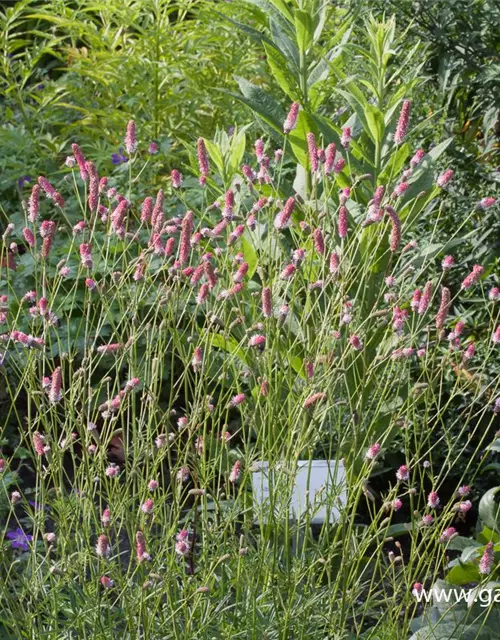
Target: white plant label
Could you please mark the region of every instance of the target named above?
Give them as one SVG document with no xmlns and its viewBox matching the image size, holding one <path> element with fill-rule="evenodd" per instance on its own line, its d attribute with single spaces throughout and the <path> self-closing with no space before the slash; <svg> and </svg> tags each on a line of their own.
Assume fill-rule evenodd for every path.
<svg viewBox="0 0 500 640">
<path fill-rule="evenodd" d="M 298 520 L 308 517 L 313 524 L 321 524 L 327 520 L 331 523 L 339 520 L 340 510 L 347 500 L 347 490 L 345 469 L 341 460 L 303 460 L 298 462 L 295 474 L 292 469 L 280 469 L 278 465 L 271 470 L 267 462 L 259 463 L 258 468 L 253 474 L 253 494 L 256 516 L 267 511 L 274 505 L 274 510 L 278 517 L 283 511 L 283 501 L 285 495 L 289 497 L 289 518 Z"/>
</svg>

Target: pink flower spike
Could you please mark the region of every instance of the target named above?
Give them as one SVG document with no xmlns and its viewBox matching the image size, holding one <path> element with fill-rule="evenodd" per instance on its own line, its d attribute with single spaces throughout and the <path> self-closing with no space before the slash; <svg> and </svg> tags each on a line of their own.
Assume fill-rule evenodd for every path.
<svg viewBox="0 0 500 640">
<path fill-rule="evenodd" d="M 351 131 L 351 127 L 345 126 L 342 130 L 342 134 L 340 140 L 342 145 L 346 150 L 349 149 L 350 143 L 352 139 Z"/>
<path fill-rule="evenodd" d="M 401 465 L 403 466 L 400 466 L 396 473 L 396 477 L 398 481 L 402 482 L 403 481 L 407 481 L 409 478 L 409 468 L 405 465 Z"/>
<path fill-rule="evenodd" d="M 379 443 L 375 443 L 369 447 L 365 457 L 366 457 L 367 460 L 375 460 L 380 453 L 381 451 L 381 446 Z"/>
<path fill-rule="evenodd" d="M 484 268 L 481 265 L 475 264 L 471 272 L 463 281 L 460 287 L 465 290 L 470 288 L 479 282 L 481 277 L 484 272 Z"/>
<path fill-rule="evenodd" d="M 127 127 L 124 141 L 126 150 L 129 155 L 134 154 L 137 150 L 136 130 L 136 126 L 134 120 L 130 120 L 127 125 Z"/>
<path fill-rule="evenodd" d="M 91 252 L 91 245 L 88 243 L 82 243 L 79 248 L 81 259 L 82 267 L 88 269 L 92 269 L 93 263 Z"/>
<path fill-rule="evenodd" d="M 254 347 L 262 351 L 265 348 L 266 340 L 265 336 L 261 335 L 255 335 L 250 338 L 249 343 L 249 347 Z"/>
<path fill-rule="evenodd" d="M 270 287 L 264 287 L 262 291 L 262 306 L 263 314 L 265 318 L 271 318 L 273 313 L 272 304 L 272 295 Z"/>
<path fill-rule="evenodd" d="M 408 128 L 409 121 L 411 109 L 411 104 L 410 100 L 404 100 L 394 136 L 394 142 L 399 145 L 403 141 L 406 136 Z"/>
<path fill-rule="evenodd" d="M 291 105 L 290 110 L 284 122 L 283 129 L 285 135 L 287 135 L 295 128 L 297 121 L 299 110 L 299 104 L 295 102 Z"/>
<path fill-rule="evenodd" d="M 451 294 L 449 289 L 443 286 L 441 293 L 441 301 L 439 309 L 435 319 L 435 323 L 437 330 L 442 329 L 445 323 L 449 310 L 451 302 Z"/>
<path fill-rule="evenodd" d="M 38 217 L 39 213 L 40 190 L 41 188 L 39 184 L 35 184 L 32 189 L 31 194 L 29 199 L 28 212 L 28 220 L 32 223 L 34 223 Z"/>
<path fill-rule="evenodd" d="M 62 397 L 61 389 L 62 385 L 62 380 L 61 367 L 57 367 L 54 371 L 51 378 L 51 384 L 48 396 L 51 403 L 54 404 L 60 401 Z"/>
<path fill-rule="evenodd" d="M 173 169 L 171 172 L 171 183 L 173 188 L 175 189 L 179 189 L 182 185 L 183 178 L 179 171 L 177 169 Z"/>
<path fill-rule="evenodd" d="M 114 587 L 114 581 L 110 578 L 109 577 L 104 575 L 100 578 L 100 582 L 102 586 L 106 589 L 110 589 Z"/>
<path fill-rule="evenodd" d="M 495 344 L 499 344 L 500 342 L 500 325 L 498 325 L 493 333 L 492 338 L 492 342 Z"/>
<path fill-rule="evenodd" d="M 33 234 L 32 230 L 27 227 L 26 227 L 22 229 L 23 236 L 24 238 L 30 247 L 32 248 L 34 247 L 36 242 L 35 239 L 34 232 Z"/>
<path fill-rule="evenodd" d="M 154 504 L 152 499 L 148 498 L 141 506 L 141 511 L 147 515 L 151 514 Z"/>
<path fill-rule="evenodd" d="M 485 197 L 480 200 L 479 205 L 478 205 L 480 209 L 486 210 L 492 207 L 496 204 L 496 199 L 492 197 Z"/>
<path fill-rule="evenodd" d="M 318 155 L 317 151 L 318 151 L 315 137 L 313 133 L 309 132 L 307 135 L 307 143 L 310 163 L 312 172 L 315 173 L 318 171 L 319 164 L 318 163 Z"/>
<path fill-rule="evenodd" d="M 437 492 L 433 491 L 431 491 L 428 496 L 428 501 L 427 503 L 430 508 L 437 508 L 438 505 L 439 507 L 440 501 Z"/>
<path fill-rule="evenodd" d="M 79 167 L 80 173 L 81 178 L 83 182 L 87 182 L 89 176 L 88 175 L 85 158 L 81 149 L 78 144 L 74 143 L 72 145 L 72 149 L 74 157 Z"/>
<path fill-rule="evenodd" d="M 96 553 L 99 557 L 103 558 L 107 558 L 110 553 L 110 548 L 108 538 L 105 534 L 101 534 L 98 539 L 96 546 Z"/>
<path fill-rule="evenodd" d="M 442 266 L 443 271 L 447 271 L 451 269 L 455 264 L 455 260 L 453 256 L 449 255 L 443 259 L 441 264 Z"/>
<path fill-rule="evenodd" d="M 448 169 L 442 173 L 437 179 L 436 183 L 438 187 L 443 188 L 447 186 L 451 181 L 455 172 L 451 169 Z"/>
<path fill-rule="evenodd" d="M 197 152 L 200 174 L 199 182 L 203 186 L 206 182 L 207 177 L 209 172 L 209 167 L 208 156 L 204 139 L 201 136 L 197 141 Z"/>
<path fill-rule="evenodd" d="M 486 575 L 490 574 L 494 561 L 495 557 L 494 548 L 493 542 L 489 541 L 487 545 L 479 563 L 479 574 Z"/>
</svg>

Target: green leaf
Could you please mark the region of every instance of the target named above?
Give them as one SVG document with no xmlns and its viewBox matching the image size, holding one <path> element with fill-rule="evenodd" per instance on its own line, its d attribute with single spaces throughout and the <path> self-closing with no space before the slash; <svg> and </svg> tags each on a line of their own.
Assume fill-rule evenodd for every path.
<svg viewBox="0 0 500 640">
<path fill-rule="evenodd" d="M 496 532 L 500 532 L 499 523 L 499 519 L 500 505 L 495 500 L 495 495 L 500 489 L 500 487 L 494 487 L 485 493 L 482 497 L 479 504 L 479 516 L 483 524 Z"/>
<path fill-rule="evenodd" d="M 244 261 L 248 263 L 249 268 L 247 273 L 248 279 L 251 279 L 256 270 L 258 263 L 258 256 L 251 241 L 246 234 L 242 238 L 241 245 L 241 249 L 244 257 Z"/>
<path fill-rule="evenodd" d="M 229 167 L 230 175 L 233 175 L 239 168 L 244 156 L 246 144 L 246 127 L 234 134 L 231 140 L 229 158 Z"/>
<path fill-rule="evenodd" d="M 299 95 L 296 81 L 288 66 L 287 62 L 283 54 L 274 47 L 264 43 L 268 63 L 272 73 L 282 90 L 289 96 L 292 101 L 298 100 Z"/>
<path fill-rule="evenodd" d="M 208 333 L 207 338 L 211 346 L 219 348 L 229 353 L 237 358 L 247 365 L 246 352 L 234 338 L 225 336 L 221 334 Z"/>
<path fill-rule="evenodd" d="M 461 564 L 454 566 L 446 576 L 446 581 L 451 584 L 462 585 L 481 580 L 478 568 L 475 564 L 468 563 L 466 564 Z"/>
<path fill-rule="evenodd" d="M 391 177 L 398 176 L 405 162 L 409 155 L 411 148 L 409 143 L 405 143 L 394 151 L 379 176 L 379 181 L 384 183 L 390 180 Z"/>
<path fill-rule="evenodd" d="M 384 135 L 385 128 L 384 117 L 382 112 L 378 108 L 371 104 L 367 104 L 364 109 L 364 113 L 367 125 L 368 132 L 374 143 L 379 144 L 381 143 Z"/>
<path fill-rule="evenodd" d="M 301 51 L 304 52 L 308 50 L 312 43 L 314 35 L 314 27 L 310 12 L 297 9 L 295 12 L 294 20 L 295 24 L 297 43 Z"/>
<path fill-rule="evenodd" d="M 290 143 L 295 156 L 300 164 L 307 170 L 310 170 L 310 165 L 307 142 L 307 134 L 311 132 L 317 135 L 318 131 L 313 116 L 304 110 L 300 110 L 298 118 L 296 128 L 290 133 L 289 138 Z"/>
<path fill-rule="evenodd" d="M 220 173 L 223 174 L 224 172 L 224 160 L 221 152 L 218 146 L 213 142 L 205 139 L 205 144 L 210 157 L 213 162 L 216 166 Z"/>
<path fill-rule="evenodd" d="M 235 75 L 236 82 L 237 81 L 244 98 L 237 96 L 240 100 L 249 106 L 259 117 L 276 131 L 282 134 L 283 123 L 285 118 L 284 111 L 271 95 L 259 87 L 251 83 L 244 78 Z"/>
</svg>

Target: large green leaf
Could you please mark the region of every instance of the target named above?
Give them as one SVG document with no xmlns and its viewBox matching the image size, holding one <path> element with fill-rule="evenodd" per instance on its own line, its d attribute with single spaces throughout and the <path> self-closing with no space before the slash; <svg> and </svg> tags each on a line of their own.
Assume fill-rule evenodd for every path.
<svg viewBox="0 0 500 640">
<path fill-rule="evenodd" d="M 285 117 L 284 111 L 276 100 L 269 94 L 261 88 L 251 83 L 243 77 L 235 76 L 244 98 L 237 96 L 240 100 L 248 105 L 259 117 L 276 131 L 281 134 Z"/>
<path fill-rule="evenodd" d="M 273 46 L 264 43 L 268 63 L 272 73 L 282 90 L 289 96 L 292 101 L 297 101 L 299 98 L 299 94 L 296 80 L 289 68 L 286 60 L 282 53 Z"/>
<path fill-rule="evenodd" d="M 384 136 L 385 128 L 384 118 L 383 114 L 375 105 L 367 104 L 364 109 L 364 112 L 367 125 L 367 131 L 374 143 L 381 144 Z"/>
<path fill-rule="evenodd" d="M 483 524 L 496 532 L 500 532 L 500 507 L 499 503 L 495 501 L 495 495 L 500 491 L 500 487 L 494 487 L 485 493 L 482 497 L 479 504 L 479 516 Z"/>
<path fill-rule="evenodd" d="M 305 10 L 295 9 L 295 25 L 297 42 L 300 50 L 304 52 L 308 50 L 312 43 L 314 35 L 314 24 L 310 12 Z"/>
</svg>

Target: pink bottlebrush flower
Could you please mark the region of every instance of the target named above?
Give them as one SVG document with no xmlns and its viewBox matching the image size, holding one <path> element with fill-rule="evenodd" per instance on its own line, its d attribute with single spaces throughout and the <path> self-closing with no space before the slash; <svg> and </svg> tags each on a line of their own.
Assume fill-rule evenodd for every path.
<svg viewBox="0 0 500 640">
<path fill-rule="evenodd" d="M 155 444 L 158 450 L 166 446 L 167 442 L 167 436 L 163 434 L 159 434 L 155 440 Z"/>
<path fill-rule="evenodd" d="M 277 230 L 281 230 L 287 228 L 290 224 L 291 218 L 295 205 L 295 201 L 293 197 L 289 197 L 282 210 L 276 217 L 274 221 L 274 226 Z"/>
<path fill-rule="evenodd" d="M 35 184 L 32 189 L 29 200 L 28 209 L 28 220 L 32 223 L 34 223 L 38 217 L 39 213 L 40 199 L 40 190 L 41 188 L 39 184 Z"/>
<path fill-rule="evenodd" d="M 143 280 L 145 275 L 146 265 L 144 261 L 140 261 L 137 265 L 133 275 L 133 280 L 137 282 L 139 282 Z"/>
<path fill-rule="evenodd" d="M 291 105 L 290 110 L 284 122 L 283 129 L 285 135 L 287 135 L 295 128 L 297 121 L 299 110 L 299 104 L 295 102 Z"/>
<path fill-rule="evenodd" d="M 212 265 L 208 260 L 204 264 L 204 268 L 205 276 L 209 285 L 210 289 L 214 288 L 217 283 L 217 277 L 215 273 L 214 269 Z"/>
<path fill-rule="evenodd" d="M 430 304 L 432 295 L 432 282 L 428 281 L 425 286 L 417 308 L 417 313 L 421 315 L 425 314 Z"/>
<path fill-rule="evenodd" d="M 418 149 L 413 157 L 410 162 L 410 167 L 414 168 L 418 166 L 422 161 L 425 155 L 425 151 L 422 149 Z"/>
<path fill-rule="evenodd" d="M 243 175 L 246 178 L 250 184 L 254 184 L 257 180 L 257 176 L 255 172 L 250 166 L 245 164 L 241 168 Z"/>
<path fill-rule="evenodd" d="M 103 511 L 101 517 L 101 522 L 104 527 L 106 527 L 110 525 L 111 521 L 111 512 L 109 507 L 106 507 Z"/>
<path fill-rule="evenodd" d="M 107 177 L 103 177 L 99 180 L 99 184 L 98 191 L 99 189 L 99 194 L 103 193 L 106 188 L 108 184 L 108 179 Z"/>
<path fill-rule="evenodd" d="M 244 262 L 243 262 L 237 271 L 233 274 L 232 278 L 233 282 L 237 283 L 241 283 L 244 279 L 244 278 L 248 271 L 249 267 L 248 263 Z"/>
<path fill-rule="evenodd" d="M 391 221 L 392 228 L 389 240 L 390 250 L 394 252 L 400 244 L 401 240 L 401 222 L 399 217 L 396 211 L 390 206 L 386 206 L 385 210 Z"/>
<path fill-rule="evenodd" d="M 457 530 L 453 527 L 448 527 L 450 528 L 445 529 L 442 534 L 439 540 L 440 543 L 446 543 L 450 541 L 458 535 L 458 534 Z"/>
<path fill-rule="evenodd" d="M 120 467 L 115 464 L 111 464 L 106 468 L 105 473 L 106 477 L 114 478 L 118 477 L 120 469 L 118 468 Z"/>
<path fill-rule="evenodd" d="M 202 284 L 196 297 L 195 300 L 197 304 L 203 304 L 205 303 L 209 293 L 210 288 L 208 284 L 204 283 L 205 284 Z"/>
<path fill-rule="evenodd" d="M 51 378 L 51 384 L 50 389 L 48 395 L 50 402 L 54 404 L 60 401 L 62 397 L 61 389 L 62 387 L 62 378 L 61 367 L 57 367 L 54 371 Z"/>
<path fill-rule="evenodd" d="M 435 319 L 435 324 L 437 329 L 442 329 L 445 323 L 449 310 L 451 302 L 451 294 L 449 289 L 443 286 L 441 293 L 441 300 L 439 309 Z"/>
<path fill-rule="evenodd" d="M 471 490 L 471 487 L 467 485 L 464 485 L 458 488 L 457 495 L 460 497 L 466 497 L 470 494 Z"/>
<path fill-rule="evenodd" d="M 500 299 L 500 290 L 498 287 L 494 287 L 488 292 L 488 297 L 490 301 L 499 301 Z"/>
<path fill-rule="evenodd" d="M 226 192 L 225 197 L 225 202 L 224 207 L 222 213 L 223 218 L 232 219 L 234 211 L 234 191 L 230 189 Z"/>
<path fill-rule="evenodd" d="M 10 496 L 10 503 L 14 505 L 18 503 L 22 498 L 21 494 L 17 491 L 13 491 Z"/>
<path fill-rule="evenodd" d="M 323 392 L 317 392 L 307 397 L 303 404 L 303 409 L 308 410 L 313 408 L 319 404 L 325 401 L 327 397 L 327 394 Z"/>
<path fill-rule="evenodd" d="M 4 459 L 0 458 L 0 473 L 3 473 L 5 471 L 6 467 L 6 461 Z"/>
<path fill-rule="evenodd" d="M 306 254 L 305 250 L 303 248 L 299 248 L 295 250 L 294 250 L 292 254 L 292 262 L 294 266 L 299 267 L 304 260 L 305 260 Z"/>
<path fill-rule="evenodd" d="M 455 260 L 453 256 L 449 255 L 443 259 L 441 264 L 443 271 L 447 271 L 451 269 L 455 264 Z"/>
<path fill-rule="evenodd" d="M 83 233 L 86 227 L 86 223 L 83 219 L 73 226 L 73 234 L 76 235 Z"/>
<path fill-rule="evenodd" d="M 487 544 L 478 566 L 479 572 L 482 575 L 486 575 L 490 574 L 495 559 L 494 554 L 494 545 L 491 541 Z"/>
<path fill-rule="evenodd" d="M 152 511 L 154 506 L 153 500 L 149 498 L 141 505 L 141 511 L 147 515 L 151 514 Z"/>
<path fill-rule="evenodd" d="M 451 168 L 446 170 L 442 174 L 438 176 L 436 183 L 438 187 L 443 188 L 447 186 L 453 178 L 454 172 Z"/>
<path fill-rule="evenodd" d="M 309 132 L 307 135 L 307 143 L 310 163 L 312 172 L 315 173 L 317 172 L 319 164 L 318 162 L 317 151 L 318 151 L 315 137 L 313 133 Z"/>
<path fill-rule="evenodd" d="M 387 276 L 385 279 L 385 283 L 387 287 L 391 288 L 396 286 L 396 279 L 395 277 L 391 275 L 392 276 Z"/>
<path fill-rule="evenodd" d="M 81 149 L 78 144 L 74 143 L 73 142 L 72 147 L 73 154 L 75 159 L 78 164 L 82 181 L 85 182 L 88 180 L 88 172 L 85 158 Z"/>
<path fill-rule="evenodd" d="M 108 538 L 105 534 L 101 534 L 98 538 L 95 550 L 97 555 L 102 558 L 108 557 L 110 553 L 110 547 Z"/>
<path fill-rule="evenodd" d="M 220 222 L 212 229 L 209 235 L 214 238 L 221 235 L 227 227 L 229 223 L 229 219 L 227 218 L 222 218 Z"/>
<path fill-rule="evenodd" d="M 240 479 L 241 471 L 242 466 L 240 461 L 239 460 L 234 463 L 234 464 L 229 475 L 229 481 L 233 484 L 235 484 Z"/>
<path fill-rule="evenodd" d="M 82 267 L 88 269 L 92 269 L 93 263 L 91 252 L 91 245 L 88 243 L 82 243 L 79 248 L 81 259 Z"/>
<path fill-rule="evenodd" d="M 185 556 L 188 555 L 191 549 L 190 545 L 188 540 L 182 539 L 178 539 L 175 544 L 175 550 L 177 554 L 181 556 Z"/>
<path fill-rule="evenodd" d="M 179 469 L 176 475 L 177 480 L 180 482 L 184 483 L 188 481 L 190 476 L 190 472 L 188 467 L 184 466 Z"/>
<path fill-rule="evenodd" d="M 440 500 L 436 491 L 431 491 L 428 496 L 428 501 L 427 503 L 430 508 L 434 508 L 434 509 L 438 507 L 440 503 Z"/>
<path fill-rule="evenodd" d="M 412 594 L 415 598 L 419 599 L 421 595 L 423 590 L 423 586 L 422 583 L 416 582 L 413 586 L 412 590 Z"/>
<path fill-rule="evenodd" d="M 340 259 L 337 253 L 336 252 L 332 252 L 330 259 L 329 265 L 330 273 L 335 274 L 337 274 L 339 269 L 340 263 Z"/>
<path fill-rule="evenodd" d="M 126 132 L 124 140 L 125 147 L 128 154 L 130 155 L 134 154 L 137 150 L 136 130 L 136 126 L 134 120 L 130 120 L 127 125 Z"/>
<path fill-rule="evenodd" d="M 228 404 L 228 407 L 231 408 L 236 407 L 242 404 L 245 400 L 245 394 L 241 393 L 234 396 L 233 397 Z"/>
<path fill-rule="evenodd" d="M 93 213 L 97 211 L 98 206 L 99 202 L 99 178 L 96 167 L 94 163 L 90 161 L 86 162 L 86 167 L 89 177 L 89 187 L 88 200 L 89 210 Z"/>
<path fill-rule="evenodd" d="M 270 389 L 269 381 L 265 379 L 265 380 L 262 381 L 260 387 L 260 393 L 263 397 L 267 397 L 269 393 L 269 387 Z"/>
<path fill-rule="evenodd" d="M 261 335 L 253 335 L 249 340 L 249 347 L 254 347 L 260 349 L 258 350 L 262 350 L 265 348 L 266 340 L 265 336 Z"/>
<path fill-rule="evenodd" d="M 351 127 L 345 126 L 342 130 L 342 134 L 340 140 L 342 145 L 346 150 L 349 149 L 350 143 L 352 139 L 351 131 Z"/>
<path fill-rule="evenodd" d="M 181 174 L 177 169 L 173 169 L 171 172 L 171 180 L 172 188 L 177 189 L 181 188 L 183 180 L 183 178 Z"/>
<path fill-rule="evenodd" d="M 262 308 L 264 317 L 271 318 L 273 314 L 272 303 L 272 293 L 270 287 L 264 287 L 262 291 L 261 297 L 262 301 Z"/>
<path fill-rule="evenodd" d="M 199 182 L 202 186 L 206 184 L 207 177 L 209 173 L 209 167 L 208 156 L 204 139 L 201 136 L 197 141 L 197 152 L 200 174 Z"/>
<path fill-rule="evenodd" d="M 334 173 L 337 174 L 341 173 L 345 165 L 345 161 L 343 157 L 341 157 L 335 162 L 334 167 Z"/>
<path fill-rule="evenodd" d="M 339 196 L 339 202 L 341 206 L 345 204 L 350 197 L 351 193 L 351 189 L 349 188 L 344 188 L 341 192 Z"/>
<path fill-rule="evenodd" d="M 135 548 L 137 561 L 140 562 L 147 561 L 151 559 L 149 554 L 146 551 L 146 543 L 144 535 L 140 530 L 136 534 L 136 543 Z"/>
<path fill-rule="evenodd" d="M 411 104 L 410 100 L 404 100 L 394 136 L 394 140 L 395 144 L 399 144 L 403 141 L 406 136 L 407 132 L 411 109 Z"/>
<path fill-rule="evenodd" d="M 461 502 L 454 505 L 454 510 L 460 512 L 458 513 L 465 514 L 469 512 L 472 507 L 472 503 L 469 499 L 465 501 Z"/>
<path fill-rule="evenodd" d="M 403 181 L 399 183 L 398 183 L 395 188 L 393 192 L 392 197 L 395 198 L 402 196 L 410 186 L 408 182 Z"/>
<path fill-rule="evenodd" d="M 111 227 L 116 234 L 120 237 L 123 238 L 125 234 L 125 218 L 128 207 L 128 201 L 122 200 L 117 206 L 114 210 L 111 215 Z"/>
<path fill-rule="evenodd" d="M 260 198 L 253 204 L 251 209 L 251 213 L 255 214 L 262 210 L 267 205 L 269 201 L 267 197 L 264 197 Z"/>
<path fill-rule="evenodd" d="M 165 245 L 164 254 L 165 257 L 170 257 L 173 253 L 175 248 L 175 244 L 176 242 L 175 238 L 171 237 L 167 241 Z"/>
<path fill-rule="evenodd" d="M 95 290 L 97 288 L 97 284 L 94 280 L 90 278 L 86 278 L 85 281 L 85 286 L 91 291 Z"/>
<path fill-rule="evenodd" d="M 122 349 L 122 344 L 120 343 L 108 343 L 110 344 L 102 345 L 100 346 L 96 349 L 99 354 L 114 354 L 116 353 Z"/>
<path fill-rule="evenodd" d="M 381 451 L 381 445 L 378 443 L 374 443 L 369 447 L 365 456 L 367 460 L 375 460 L 380 453 Z"/>
<path fill-rule="evenodd" d="M 190 240 L 193 229 L 194 216 L 192 211 L 188 211 L 185 215 L 182 221 L 181 228 L 180 244 L 179 257 L 179 262 L 181 265 L 186 263 L 189 259 L 190 252 L 191 248 L 190 244 Z"/>
<path fill-rule="evenodd" d="M 427 514 L 423 516 L 420 522 L 420 526 L 424 527 L 429 526 L 431 526 L 434 521 L 434 517 L 432 515 L 428 514 Z"/>
<path fill-rule="evenodd" d="M 262 139 L 258 139 L 255 141 L 254 148 L 257 160 L 259 164 L 263 162 L 264 158 L 265 158 L 264 143 Z"/>
<path fill-rule="evenodd" d="M 500 342 L 500 325 L 498 325 L 494 331 L 492 337 L 492 342 L 495 344 L 499 344 Z"/>
<path fill-rule="evenodd" d="M 409 470 L 408 466 L 404 465 L 401 465 L 397 471 L 396 473 L 396 477 L 398 481 L 405 481 L 409 479 Z"/>
<path fill-rule="evenodd" d="M 471 342 L 466 349 L 463 354 L 463 358 L 466 362 L 467 361 L 471 360 L 475 355 L 476 351 L 476 347 L 474 342 Z"/>
<path fill-rule="evenodd" d="M 283 150 L 281 149 L 276 149 L 274 153 L 274 160 L 276 164 L 280 162 L 283 157 Z"/>
<path fill-rule="evenodd" d="M 151 491 L 155 491 L 158 489 L 159 485 L 158 481 L 154 479 L 151 479 L 148 483 L 148 489 Z"/>
<path fill-rule="evenodd" d="M 124 393 L 128 393 L 132 391 L 138 387 L 140 383 L 140 379 L 138 377 L 134 377 L 127 381 L 124 388 Z"/>
<path fill-rule="evenodd" d="M 106 589 L 110 589 L 114 587 L 114 581 L 110 578 L 107 576 L 103 575 L 102 577 L 101 575 L 100 581 L 101 585 Z"/>
<path fill-rule="evenodd" d="M 293 264 L 288 264 L 283 270 L 280 275 L 280 279 L 283 280 L 287 280 L 291 278 L 295 273 L 297 269 Z"/>
<path fill-rule="evenodd" d="M 480 200 L 479 205 L 478 205 L 480 209 L 486 210 L 492 207 L 496 204 L 496 199 L 492 197 L 485 197 Z"/>
<path fill-rule="evenodd" d="M 203 356 L 201 347 L 197 346 L 194 350 L 193 356 L 191 362 L 194 371 L 198 371 L 201 368 L 202 364 Z"/>
<path fill-rule="evenodd" d="M 197 284 L 202 278 L 204 274 L 204 267 L 203 263 L 200 263 L 194 270 L 192 267 L 188 267 L 190 268 L 184 270 L 183 274 L 185 275 L 187 274 L 185 272 L 189 269 L 191 272 L 190 285 L 193 286 Z"/>
<path fill-rule="evenodd" d="M 41 176 L 38 179 L 38 183 L 47 196 L 49 198 L 53 200 L 55 204 L 60 207 L 64 207 L 64 200 L 61 196 L 47 179 Z"/>
<path fill-rule="evenodd" d="M 397 498 L 392 501 L 391 506 L 394 511 L 396 511 L 400 510 L 403 505 L 403 503 L 401 499 Z"/>
<path fill-rule="evenodd" d="M 336 147 L 335 143 L 331 143 L 326 147 L 325 162 L 325 174 L 328 175 L 332 173 L 334 168 L 336 155 Z"/>
<path fill-rule="evenodd" d="M 313 233 L 313 240 L 315 249 L 319 255 L 324 255 L 325 251 L 325 246 L 323 234 L 320 228 L 316 228 Z"/>
<path fill-rule="evenodd" d="M 352 335 L 349 339 L 349 342 L 353 349 L 357 350 L 358 351 L 362 350 L 364 345 L 360 338 L 356 335 Z"/>
<path fill-rule="evenodd" d="M 477 284 L 481 277 L 484 272 L 484 267 L 476 264 L 473 267 L 472 271 L 463 281 L 461 285 L 461 289 L 466 289 L 470 288 L 476 284 Z"/>
<path fill-rule="evenodd" d="M 338 229 L 338 233 L 339 237 L 343 239 L 347 236 L 348 230 L 348 214 L 347 209 L 343 204 L 339 210 Z"/>
<path fill-rule="evenodd" d="M 164 200 L 164 193 L 162 189 L 160 189 L 157 194 L 155 204 L 151 216 L 151 223 L 155 231 L 160 232 L 163 224 L 164 214 L 163 210 Z"/>
<path fill-rule="evenodd" d="M 141 208 L 141 213 L 140 220 L 142 223 L 146 223 L 150 221 L 152 216 L 153 208 L 153 199 L 148 196 L 143 202 Z"/>
<path fill-rule="evenodd" d="M 50 446 L 46 445 L 44 436 L 38 432 L 33 433 L 33 444 L 35 451 L 38 456 L 42 456 L 47 454 L 50 450 Z"/>
<path fill-rule="evenodd" d="M 157 143 L 153 141 L 149 143 L 148 149 L 148 153 L 151 155 L 155 155 L 158 153 L 159 149 L 159 147 Z"/>
<path fill-rule="evenodd" d="M 229 245 L 227 246 L 232 246 L 243 234 L 245 230 L 245 229 L 244 225 L 237 225 L 237 226 L 229 235 L 227 244 Z"/>
<path fill-rule="evenodd" d="M 22 229 L 23 236 L 24 238 L 30 247 L 32 248 L 34 247 L 36 242 L 34 232 L 33 234 L 32 230 L 27 227 L 26 227 Z"/>
</svg>

